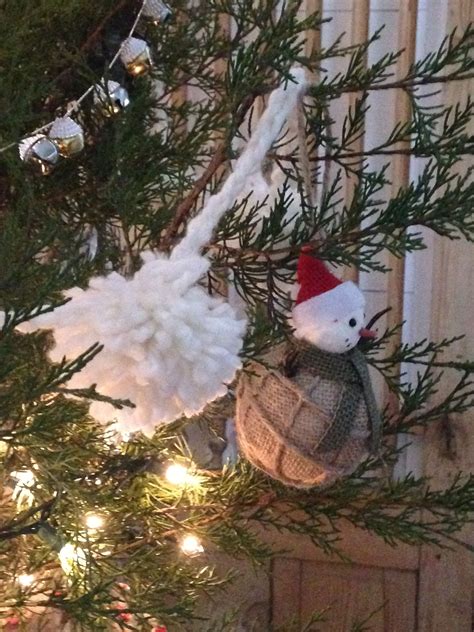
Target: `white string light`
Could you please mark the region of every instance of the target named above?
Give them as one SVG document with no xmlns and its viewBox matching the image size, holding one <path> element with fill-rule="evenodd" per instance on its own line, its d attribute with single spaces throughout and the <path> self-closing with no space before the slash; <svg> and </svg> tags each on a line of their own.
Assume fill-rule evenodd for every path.
<svg viewBox="0 0 474 632">
<path fill-rule="evenodd" d="M 121 54 L 123 49 L 126 45 L 127 40 L 133 36 L 139 21 L 145 9 L 149 2 L 149 0 L 143 0 L 140 8 L 128 35 L 121 44 L 108 66 L 109 71 L 115 65 Z M 0 154 L 5 152 L 12 148 L 16 147 L 21 140 L 34 135 L 40 134 L 50 129 L 54 123 L 54 121 L 50 121 L 49 123 L 37 128 L 31 132 L 22 136 L 18 141 L 14 141 L 0 148 Z M 96 84 L 93 84 L 77 99 L 69 103 L 66 110 L 65 117 L 70 116 L 73 112 L 77 112 L 81 104 L 96 88 Z"/>
<path fill-rule="evenodd" d="M 188 477 L 188 468 L 180 464 L 174 463 L 167 467 L 167 469 L 165 473 L 165 477 L 167 481 L 173 485 L 180 486 L 185 485 Z"/>
<path fill-rule="evenodd" d="M 191 486 L 197 486 L 200 482 L 199 477 L 191 473 L 189 468 L 179 463 L 172 463 L 167 468 L 165 472 L 165 479 L 171 484 L 178 487 Z"/>
<path fill-rule="evenodd" d="M 84 522 L 87 530 L 91 531 L 95 531 L 99 530 L 103 528 L 105 524 L 105 519 L 102 515 L 91 512 L 85 515 Z"/>
<path fill-rule="evenodd" d="M 11 476 L 16 482 L 15 486 L 12 493 L 12 498 L 19 509 L 25 507 L 31 507 L 34 501 L 34 495 L 31 490 L 35 486 L 36 480 L 34 473 L 30 470 L 23 470 L 19 471 L 15 471 L 11 472 Z"/>
<path fill-rule="evenodd" d="M 65 574 L 70 575 L 78 571 L 84 571 L 87 567 L 87 556 L 85 550 L 78 546 L 76 546 L 70 543 L 66 543 L 61 549 L 58 554 L 60 564 Z"/>
<path fill-rule="evenodd" d="M 22 588 L 26 588 L 31 586 L 35 581 L 35 576 L 30 574 L 22 574 L 17 577 L 17 582 Z"/>
<path fill-rule="evenodd" d="M 180 545 L 182 552 L 189 557 L 193 557 L 199 555 L 204 552 L 204 548 L 201 542 L 197 536 L 193 534 L 188 534 L 182 538 Z"/>
</svg>

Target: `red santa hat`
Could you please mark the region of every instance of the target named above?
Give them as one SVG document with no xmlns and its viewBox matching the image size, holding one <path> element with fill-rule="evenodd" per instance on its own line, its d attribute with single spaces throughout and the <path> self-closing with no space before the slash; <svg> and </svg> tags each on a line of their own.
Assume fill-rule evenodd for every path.
<svg viewBox="0 0 474 632">
<path fill-rule="evenodd" d="M 295 324 L 311 319 L 313 323 L 320 321 L 341 320 L 358 309 L 365 309 L 365 297 L 359 288 L 351 281 L 342 282 L 327 269 L 323 262 L 303 252 L 299 256 L 297 271 L 297 279 L 300 285 L 293 313 Z"/>
</svg>

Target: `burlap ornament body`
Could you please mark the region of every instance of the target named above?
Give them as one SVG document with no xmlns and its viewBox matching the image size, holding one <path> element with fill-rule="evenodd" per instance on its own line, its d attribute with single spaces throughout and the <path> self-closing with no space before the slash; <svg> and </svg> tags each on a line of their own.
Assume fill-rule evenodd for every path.
<svg viewBox="0 0 474 632">
<path fill-rule="evenodd" d="M 379 442 L 380 418 L 376 405 L 364 356 L 357 348 L 343 354 L 326 353 L 306 343 L 281 345 L 264 360 L 269 368 L 254 362 L 241 377 L 237 392 L 236 428 L 241 450 L 249 461 L 272 477 L 288 485 L 301 488 L 330 485 L 340 478 L 352 473 L 369 451 L 375 451 Z"/>
</svg>

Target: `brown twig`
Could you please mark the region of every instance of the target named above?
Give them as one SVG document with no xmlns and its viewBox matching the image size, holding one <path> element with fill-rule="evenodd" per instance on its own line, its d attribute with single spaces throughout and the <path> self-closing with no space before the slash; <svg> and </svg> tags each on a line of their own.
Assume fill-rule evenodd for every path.
<svg viewBox="0 0 474 632">
<path fill-rule="evenodd" d="M 172 222 L 168 229 L 163 241 L 164 248 L 169 248 L 173 240 L 177 234 L 181 225 L 185 220 L 202 192 L 212 177 L 219 167 L 226 160 L 226 143 L 222 143 L 217 149 L 214 155 L 206 169 L 202 175 L 196 182 L 193 188 L 189 194 L 178 206 Z"/>
<path fill-rule="evenodd" d="M 387 149 L 376 149 L 357 152 L 348 152 L 339 154 L 335 153 L 316 156 L 312 156 L 310 159 L 311 162 L 318 162 L 337 161 L 354 159 L 364 157 L 379 156 L 409 155 L 417 158 L 420 157 L 429 157 L 435 154 L 427 151 L 418 151 L 415 149 L 405 148 L 391 150 Z M 295 160 L 291 154 L 274 154 L 269 156 L 281 161 L 290 161 Z M 468 150 L 464 152 L 458 152 L 459 155 L 472 155 L 472 150 Z M 436 147 L 437 152 L 443 151 L 443 147 Z"/>
<path fill-rule="evenodd" d="M 200 178 L 196 182 L 193 188 L 183 201 L 180 203 L 176 209 L 174 217 L 162 241 L 162 248 L 166 250 L 170 248 L 181 226 L 185 221 L 202 193 L 209 182 L 218 169 L 227 160 L 227 141 L 225 140 L 220 144 L 206 169 Z M 236 118 L 235 126 L 238 127 L 244 120 L 247 113 L 253 105 L 255 99 L 264 92 L 260 91 L 251 94 L 246 97 L 242 103 Z"/>
</svg>

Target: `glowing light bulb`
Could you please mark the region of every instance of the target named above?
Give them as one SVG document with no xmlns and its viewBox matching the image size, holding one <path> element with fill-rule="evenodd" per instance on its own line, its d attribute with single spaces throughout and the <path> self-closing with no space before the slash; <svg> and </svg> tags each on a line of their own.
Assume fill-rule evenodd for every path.
<svg viewBox="0 0 474 632">
<path fill-rule="evenodd" d="M 19 576 L 18 575 L 17 582 L 21 587 L 26 588 L 30 586 L 34 583 L 35 579 L 35 576 L 30 574 L 23 574 Z"/>
<path fill-rule="evenodd" d="M 35 486 L 36 480 L 34 473 L 30 470 L 23 470 L 19 471 L 13 471 L 10 476 L 15 479 L 16 483 L 12 493 L 12 498 L 14 502 L 16 502 L 18 508 L 31 507 L 34 501 L 34 495 L 31 490 Z"/>
<path fill-rule="evenodd" d="M 181 540 L 181 544 L 180 546 L 183 553 L 191 557 L 196 556 L 204 552 L 204 548 L 201 543 L 198 537 L 192 534 L 188 534 Z"/>
<path fill-rule="evenodd" d="M 11 475 L 17 482 L 18 485 L 22 485 L 28 487 L 32 487 L 36 481 L 34 474 L 31 470 L 22 470 L 20 471 L 12 471 Z"/>
<path fill-rule="evenodd" d="M 178 463 L 172 463 L 167 468 L 165 472 L 165 479 L 171 484 L 175 486 L 199 486 L 201 481 L 200 477 L 190 472 L 190 469 L 183 465 Z"/>
<path fill-rule="evenodd" d="M 186 467 L 180 464 L 173 463 L 166 469 L 165 476 L 167 481 L 173 485 L 180 486 L 186 485 L 190 478 L 189 471 Z"/>
<path fill-rule="evenodd" d="M 60 564 L 65 574 L 68 575 L 78 571 L 84 571 L 87 566 L 87 559 L 86 552 L 82 548 L 67 542 L 61 549 L 58 554 Z"/>
<path fill-rule="evenodd" d="M 131 68 L 131 72 L 136 76 L 143 74 L 148 71 L 148 66 L 142 63 L 137 63 L 136 65 Z"/>
<path fill-rule="evenodd" d="M 84 522 L 87 529 L 91 531 L 95 531 L 100 529 L 104 527 L 105 523 L 104 517 L 99 514 L 93 513 L 88 513 L 85 517 Z"/>
</svg>

